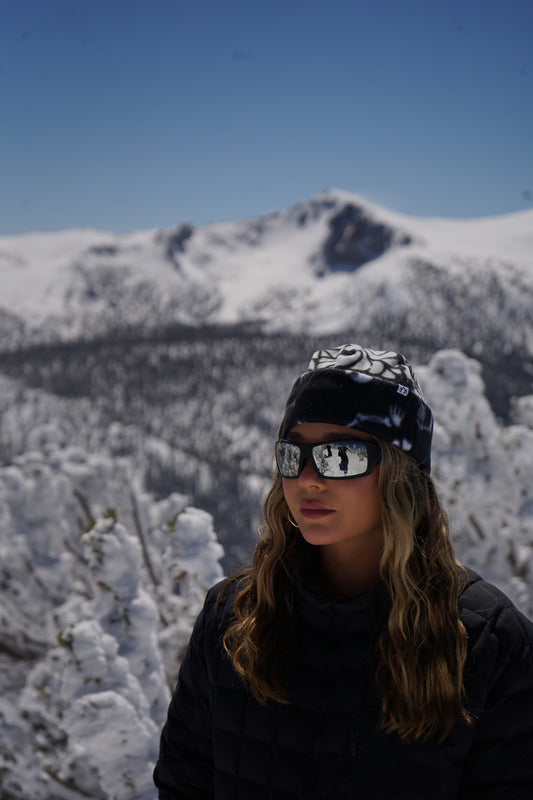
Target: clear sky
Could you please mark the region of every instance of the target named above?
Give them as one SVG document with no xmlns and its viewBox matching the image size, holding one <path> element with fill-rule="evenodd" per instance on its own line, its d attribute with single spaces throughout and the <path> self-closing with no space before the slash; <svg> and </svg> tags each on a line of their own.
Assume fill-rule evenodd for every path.
<svg viewBox="0 0 533 800">
<path fill-rule="evenodd" d="M 122 233 L 136 229 L 243 219 L 281 209 L 329 187 L 341 188 L 398 211 L 415 215 L 465 217 L 510 212 L 533 207 L 533 0 L 155 0 L 0 0 L 0 234 L 87 227 Z"/>
</svg>

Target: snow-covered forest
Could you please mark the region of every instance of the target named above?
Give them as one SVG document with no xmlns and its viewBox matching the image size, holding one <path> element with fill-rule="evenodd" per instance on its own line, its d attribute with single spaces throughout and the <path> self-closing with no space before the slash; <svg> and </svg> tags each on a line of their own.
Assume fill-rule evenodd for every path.
<svg viewBox="0 0 533 800">
<path fill-rule="evenodd" d="M 222 576 L 219 561 L 222 550 L 216 539 L 210 514 L 189 506 L 185 497 L 176 493 L 157 503 L 139 490 L 126 460 L 87 454 L 83 449 L 59 444 L 58 430 L 52 424 L 36 430 L 28 451 L 0 470 L 2 572 L 1 577 L 2 696 L 1 713 L 2 797 L 62 798 L 79 797 L 151 797 L 150 764 L 156 755 L 158 735 L 168 705 L 169 688 L 175 682 L 179 658 L 203 599 L 204 588 Z"/>
<path fill-rule="evenodd" d="M 98 258 L 108 258 L 108 283 L 84 303 L 99 306 L 82 330 L 68 328 L 81 295 L 80 276 L 103 274 L 92 262 L 81 269 L 71 233 L 68 248 L 42 264 L 44 273 L 54 263 L 74 264 L 78 293 L 65 292 L 67 313 L 50 287 L 38 296 L 41 327 L 29 324 L 38 301 L 17 304 L 16 292 L 2 294 L 1 282 L 11 280 L 36 242 L 0 242 L 6 269 L 0 269 L 0 545 L 2 553 L 0 568 L 0 796 L 9 800 L 148 800 L 155 797 L 151 776 L 162 721 L 188 637 L 207 588 L 250 558 L 257 534 L 262 500 L 270 480 L 273 441 L 289 387 L 316 347 L 354 341 L 367 346 L 400 348 L 411 360 L 436 420 L 432 468 L 451 518 L 459 558 L 504 590 L 525 613 L 533 617 L 533 392 L 531 381 L 533 322 L 525 310 L 533 279 L 523 227 L 513 218 L 497 222 L 519 255 L 499 267 L 471 255 L 450 262 L 426 252 L 424 271 L 418 252 L 409 263 L 418 277 L 416 303 L 426 296 L 425 317 L 410 324 L 405 291 L 405 255 L 394 255 L 394 248 L 421 247 L 421 228 L 403 221 L 402 234 L 388 236 L 358 219 L 364 241 L 331 274 L 323 305 L 318 305 L 325 267 L 300 253 L 300 284 L 305 264 L 312 264 L 307 296 L 270 291 L 261 311 L 262 321 L 221 319 L 203 325 L 201 309 L 210 288 L 212 300 L 216 259 L 206 259 L 206 287 L 187 294 L 189 318 L 169 329 L 170 308 L 158 327 L 157 304 L 145 318 L 142 303 L 134 307 L 136 324 L 111 325 L 125 253 L 99 251 Z M 282 218 L 284 228 L 275 235 L 278 254 L 284 243 L 297 261 L 295 239 L 313 218 L 321 222 L 316 241 L 328 230 L 314 202 Z M 240 228 L 231 247 L 255 246 L 254 279 L 268 270 L 260 240 L 274 219 Z M 487 304 L 483 313 L 452 293 L 478 281 L 484 267 L 498 277 L 486 283 Z M 185 281 L 188 235 L 159 235 Z M 337 328 L 313 328 L 312 322 L 336 315 L 335 289 L 352 286 Z M 357 241 L 353 210 L 345 216 L 344 246 Z M 221 232 L 205 231 L 203 241 L 220 248 Z M 223 263 L 235 304 L 239 281 Z M 452 320 L 455 308 L 456 326 L 447 339 L 442 319 Z M 499 315 L 516 321 L 507 339 Z M 338 226 L 341 213 L 331 200 L 328 212 Z M 252 293 L 252 280 L 240 297 L 244 308 Z M 276 310 L 294 325 L 280 326 Z M 458 226 L 458 240 L 465 242 L 464 226 Z M 484 313 L 485 329 L 474 327 Z M 38 247 L 31 268 L 37 271 Z"/>
</svg>

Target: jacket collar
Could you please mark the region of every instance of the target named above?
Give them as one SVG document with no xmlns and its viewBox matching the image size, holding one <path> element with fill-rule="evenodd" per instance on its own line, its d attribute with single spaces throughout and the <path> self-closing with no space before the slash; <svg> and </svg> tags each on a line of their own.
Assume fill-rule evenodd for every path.
<svg viewBox="0 0 533 800">
<path fill-rule="evenodd" d="M 349 633 L 374 632 L 382 628 L 390 609 L 391 604 L 390 597 L 384 584 L 380 582 L 372 589 L 356 596 L 348 598 L 332 594 L 324 584 L 320 565 L 318 548 L 305 545 L 297 556 L 295 576 L 296 597 L 295 598 L 296 610 L 301 619 L 319 628 Z"/>
</svg>

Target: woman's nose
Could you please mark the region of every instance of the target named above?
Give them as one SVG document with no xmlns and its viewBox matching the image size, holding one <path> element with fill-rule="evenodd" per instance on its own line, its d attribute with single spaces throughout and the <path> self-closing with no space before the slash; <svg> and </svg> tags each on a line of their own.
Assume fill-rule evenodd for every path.
<svg viewBox="0 0 533 800">
<path fill-rule="evenodd" d="M 308 486 L 321 486 L 324 484 L 325 480 L 316 470 L 310 458 L 306 458 L 304 465 L 298 479 L 301 485 Z"/>
</svg>

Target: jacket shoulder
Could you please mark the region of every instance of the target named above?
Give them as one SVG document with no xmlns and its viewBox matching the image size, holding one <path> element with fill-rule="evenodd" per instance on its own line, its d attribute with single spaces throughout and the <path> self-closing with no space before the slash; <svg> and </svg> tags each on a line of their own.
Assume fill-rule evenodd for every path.
<svg viewBox="0 0 533 800">
<path fill-rule="evenodd" d="M 221 580 L 215 584 L 207 591 L 201 615 L 204 626 L 218 632 L 223 631 L 234 618 L 234 608 L 235 598 L 238 593 L 238 582 L 233 578 Z"/>
<path fill-rule="evenodd" d="M 508 611 L 517 616 L 526 623 L 526 627 L 533 627 L 533 623 L 519 611 L 508 596 L 494 585 L 484 579 L 472 569 L 466 567 L 466 579 L 464 588 L 459 598 L 459 611 L 469 612 L 480 616 L 487 620 L 496 619 L 503 613 Z"/>
<path fill-rule="evenodd" d="M 459 599 L 459 613 L 468 633 L 472 645 L 489 638 L 498 641 L 502 651 L 509 654 L 513 651 L 529 653 L 529 657 L 533 662 L 533 624 L 513 603 L 502 591 L 468 568 L 466 585 Z"/>
</svg>

